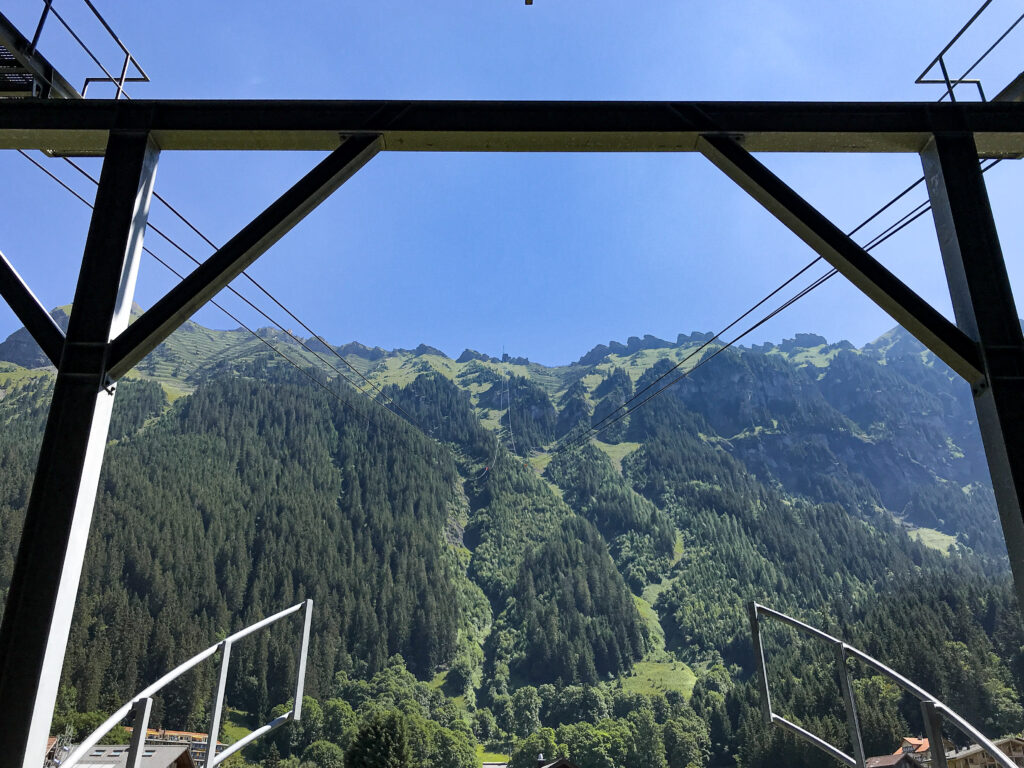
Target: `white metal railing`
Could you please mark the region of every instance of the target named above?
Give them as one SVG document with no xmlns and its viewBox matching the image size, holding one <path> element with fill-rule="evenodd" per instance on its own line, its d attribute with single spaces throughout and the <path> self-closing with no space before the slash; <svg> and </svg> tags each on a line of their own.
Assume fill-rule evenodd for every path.
<svg viewBox="0 0 1024 768">
<path fill-rule="evenodd" d="M 1017 768 L 1016 764 L 975 728 L 937 698 L 886 665 L 852 646 L 814 627 L 773 609 L 751 602 L 748 607 L 756 662 L 759 664 L 759 680 L 762 713 L 765 724 L 784 728 L 851 768 L 865 768 L 865 757 L 847 659 L 854 658 L 884 675 L 920 701 L 926 730 L 932 753 L 931 768 L 948 768 L 941 731 L 943 718 L 984 749 L 1002 768 Z M 776 620 L 834 647 L 838 678 L 846 712 L 848 728 L 854 754 L 850 756 L 830 743 L 772 711 L 765 659 L 760 634 L 760 621 L 765 618 Z"/>
<path fill-rule="evenodd" d="M 233 634 L 183 663 L 143 690 L 114 713 L 79 745 L 61 764 L 61 768 L 72 768 L 95 747 L 101 738 L 134 710 L 135 715 L 126 768 L 139 768 L 146 739 L 153 696 L 168 684 L 221 650 L 220 672 L 214 697 L 204 768 L 213 768 L 252 742 L 291 720 L 300 721 L 313 601 L 307 600 L 266 618 Z M 250 733 L 218 754 L 216 750 L 217 738 L 220 728 L 231 648 L 239 640 L 299 611 L 304 611 L 304 621 L 296 677 L 294 705 L 292 710 Z"/>
</svg>

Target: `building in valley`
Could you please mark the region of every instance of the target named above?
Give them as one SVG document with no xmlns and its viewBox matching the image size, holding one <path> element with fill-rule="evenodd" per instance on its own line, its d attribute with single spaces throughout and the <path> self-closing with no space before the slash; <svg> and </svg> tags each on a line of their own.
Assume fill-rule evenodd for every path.
<svg viewBox="0 0 1024 768">
<path fill-rule="evenodd" d="M 931 746 L 928 738 L 904 737 L 899 747 L 892 755 L 908 754 L 915 758 L 918 762 L 925 765 L 929 765 L 932 760 Z M 954 744 L 950 740 L 943 739 L 943 749 L 947 752 L 954 748 Z"/>
<path fill-rule="evenodd" d="M 948 751 L 946 757 L 948 768 L 999 768 L 998 764 L 989 753 L 980 746 L 975 744 L 961 750 Z M 1024 739 L 1017 737 L 1007 737 L 993 742 L 997 748 L 1010 758 L 1015 765 L 1024 767 Z"/>
</svg>

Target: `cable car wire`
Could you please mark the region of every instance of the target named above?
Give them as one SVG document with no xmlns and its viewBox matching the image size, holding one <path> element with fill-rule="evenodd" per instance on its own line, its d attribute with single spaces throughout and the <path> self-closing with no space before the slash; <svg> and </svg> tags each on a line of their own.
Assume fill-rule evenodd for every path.
<svg viewBox="0 0 1024 768">
<path fill-rule="evenodd" d="M 215 300 L 209 302 L 242 328 L 268 347 L 312 381 L 329 392 L 367 424 L 371 425 L 370 421 L 356 410 L 351 404 L 310 373 L 300 364 L 288 356 Z M 378 402 L 350 378 L 311 348 L 300 338 L 286 329 L 273 318 L 243 295 L 228 285 L 229 290 L 279 330 L 287 335 L 316 357 L 362 395 L 381 406 L 387 408 L 384 404 Z M 69 185 L 21 149 L 17 151 L 59 185 L 92 210 L 94 205 Z M 146 225 L 198 265 L 200 262 L 181 246 L 155 226 Z M 147 247 L 143 247 L 143 251 L 182 280 L 182 275 L 164 260 Z M 407 416 L 412 426 L 424 434 L 414 420 Z M 95 181 L 88 173 L 79 168 L 83 175 Z M 403 409 L 395 403 L 396 407 L 404 413 Z"/>
<path fill-rule="evenodd" d="M 658 383 L 706 348 L 822 259 L 819 255 L 781 284 L 753 306 L 691 353 L 637 392 L 623 404 L 608 414 L 582 434 L 565 440 L 553 448 L 552 452 L 557 454 L 584 443 L 659 395 L 671 386 L 681 380 L 756 329 L 817 288 L 838 273 L 834 268 L 820 277 L 789 300 L 710 355 L 702 359 L 692 368 L 677 377 L 635 406 L 629 406 Z M 866 252 L 883 243 L 931 210 L 930 201 L 924 201 L 873 238 L 863 247 Z M 899 193 L 847 234 L 852 236 L 924 181 L 922 177 Z M 1002 159 L 994 159 L 987 166 L 983 164 L 980 170 L 985 173 L 999 163 Z"/>
<path fill-rule="evenodd" d="M 282 352 L 278 347 L 257 333 L 215 300 L 211 300 L 210 303 L 267 346 L 315 384 L 324 390 L 352 412 L 369 427 L 375 426 L 370 418 L 358 411 L 353 404 L 349 402 L 326 384 L 314 376 L 305 368 Z M 180 279 L 184 279 L 183 275 L 145 246 L 144 251 Z"/>
<path fill-rule="evenodd" d="M 258 281 L 245 271 L 240 274 L 256 287 L 313 337 L 329 350 L 347 367 L 378 393 L 381 398 L 393 409 L 400 413 L 415 426 L 419 426 L 409 413 L 383 391 L 381 387 L 366 376 L 353 365 L 331 345 L 304 322 Z M 228 285 L 231 291 L 278 328 L 290 336 L 362 392 L 362 389 L 306 345 L 301 339 L 276 322 L 235 289 Z M 215 251 L 220 248 L 162 196 L 154 190 L 154 196 L 173 214 Z M 197 265 L 201 263 L 182 246 L 158 228 L 150 224 L 150 228 Z M 82 175 L 93 183 L 98 185 L 98 180 L 79 165 L 65 156 L 64 160 Z"/>
<path fill-rule="evenodd" d="M 757 321 L 730 341 L 699 361 L 692 368 L 681 373 L 662 387 L 636 404 L 623 410 L 621 406 L 602 420 L 603 424 L 594 425 L 585 433 L 572 439 L 553 449 L 553 453 L 558 454 L 584 444 L 593 437 L 603 432 L 619 421 L 645 405 L 660 395 L 672 386 L 687 377 L 771 319 L 837 274 L 837 270 L 833 269 L 825 273 L 777 308 Z M 707 343 L 700 348 L 706 348 Z M 630 402 L 636 399 L 635 395 Z M 649 385 L 644 391 L 650 389 Z M 664 378 L 664 373 L 659 380 Z"/>
</svg>

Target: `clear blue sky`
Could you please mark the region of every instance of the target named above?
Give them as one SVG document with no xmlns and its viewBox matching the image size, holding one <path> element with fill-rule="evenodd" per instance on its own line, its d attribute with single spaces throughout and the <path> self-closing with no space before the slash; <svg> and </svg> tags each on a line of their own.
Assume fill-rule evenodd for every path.
<svg viewBox="0 0 1024 768">
<path fill-rule="evenodd" d="M 573 361 L 595 344 L 647 333 L 673 339 L 678 332 L 719 329 L 814 255 L 699 155 L 385 154 L 379 156 L 250 270 L 326 339 L 392 347 L 429 343 L 455 357 L 467 346 L 494 354 L 502 350 L 549 364 Z M 138 98 L 680 99 L 739 100 L 935 100 L 939 91 L 912 83 L 917 74 L 977 6 L 942 0 L 930 3 L 765 1 L 754 3 L 624 2 L 564 0 L 470 0 L 455 2 L 122 2 L 95 0 L 107 19 L 148 70 L 153 82 L 130 90 Z M 0 246 L 48 307 L 71 300 L 89 212 L 12 151 L 0 152 Z M 223 242 L 318 160 L 313 154 L 163 153 L 156 187 L 216 242 Z M 921 173 L 916 156 L 764 155 L 761 159 L 846 229 L 852 227 Z M 894 324 L 839 277 L 750 337 L 758 342 L 810 331 L 862 345 Z M 944 312 L 949 306 L 930 217 L 923 218 L 874 253 Z M 1021 163 L 1004 162 L 987 176 L 1007 261 L 1019 298 L 1024 280 Z M 949 57 L 954 72 L 964 69 L 1020 11 L 1019 3 L 998 0 Z M 1023 24 L 978 72 L 992 96 L 1023 68 Z M 54 24 L 39 46 L 75 83 L 90 73 Z M 146 307 L 173 283 L 163 267 L 145 257 L 136 299 Z M 157 205 L 150 221 L 176 234 L 201 259 L 210 252 Z M 33 24 L 41 4 L 25 0 L 4 12 L 25 29 Z M 146 244 L 185 271 L 186 260 L 152 234 Z M 91 198 L 92 192 L 61 161 L 44 161 Z M 220 297 L 252 325 L 266 325 L 234 297 Z M 209 308 L 195 319 L 216 328 L 235 324 Z M 0 339 L 19 325 L 5 305 L 0 308 Z M 91 26 L 81 25 L 112 65 L 116 58 Z M 72 18 L 79 0 L 59 0 Z"/>
</svg>

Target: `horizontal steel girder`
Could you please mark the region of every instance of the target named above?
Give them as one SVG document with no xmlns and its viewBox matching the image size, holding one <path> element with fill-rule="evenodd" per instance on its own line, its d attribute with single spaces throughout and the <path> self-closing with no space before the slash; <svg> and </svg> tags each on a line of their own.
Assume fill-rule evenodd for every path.
<svg viewBox="0 0 1024 768">
<path fill-rule="evenodd" d="M 64 153 L 102 153 L 109 129 L 149 130 L 162 150 L 334 150 L 347 135 L 380 134 L 384 150 L 427 151 L 558 151 L 562 152 L 695 151 L 701 133 L 724 133 L 739 138 L 747 151 L 848 153 L 920 152 L 934 132 L 968 132 L 974 134 L 980 157 L 1019 157 L 1024 155 L 1024 103 L 650 102 L 357 101 L 141 101 L 87 100 L 65 101 L 11 100 L 0 104 L 0 148 L 35 148 Z"/>
</svg>

